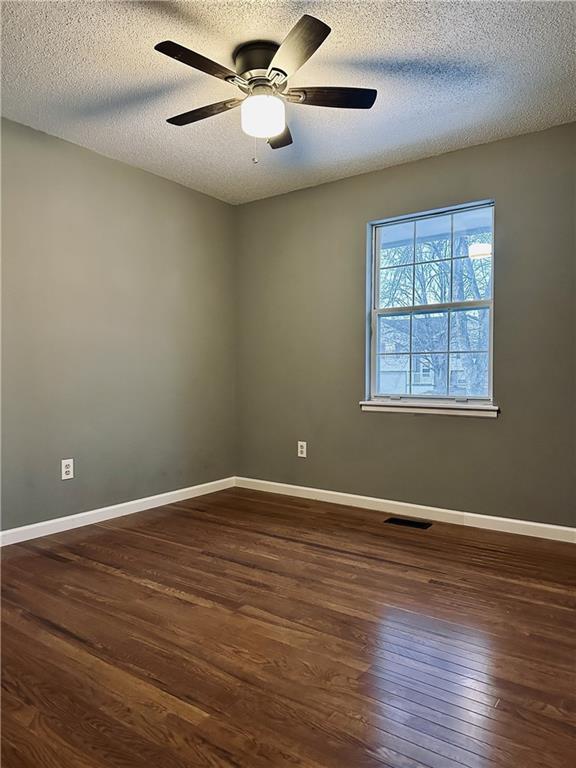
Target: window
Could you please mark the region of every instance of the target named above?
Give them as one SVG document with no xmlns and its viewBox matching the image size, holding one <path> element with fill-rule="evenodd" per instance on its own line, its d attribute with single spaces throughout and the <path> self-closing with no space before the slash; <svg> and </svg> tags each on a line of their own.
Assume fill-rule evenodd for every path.
<svg viewBox="0 0 576 768">
<path fill-rule="evenodd" d="M 485 202 L 369 224 L 370 259 L 368 343 L 369 372 L 368 399 L 361 405 L 393 408 L 404 407 L 477 411 L 476 415 L 496 415 L 496 408 L 492 403 L 493 225 L 493 202 Z"/>
</svg>

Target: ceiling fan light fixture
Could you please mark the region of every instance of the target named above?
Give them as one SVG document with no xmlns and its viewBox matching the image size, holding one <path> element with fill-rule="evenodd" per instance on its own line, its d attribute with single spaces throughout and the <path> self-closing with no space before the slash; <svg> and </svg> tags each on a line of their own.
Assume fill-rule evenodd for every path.
<svg viewBox="0 0 576 768">
<path fill-rule="evenodd" d="M 305 13 L 293 27 L 280 45 L 266 40 L 251 40 L 237 47 L 232 55 L 236 72 L 198 53 L 170 40 L 161 41 L 155 47 L 159 52 L 194 69 L 210 75 L 238 88 L 245 98 L 237 98 L 206 105 L 169 118 L 167 122 L 172 125 L 186 126 L 239 107 L 241 112 L 241 126 L 244 133 L 254 137 L 268 139 L 268 146 L 274 150 L 289 146 L 294 142 L 286 121 L 284 101 L 311 106 L 352 109 L 370 109 L 374 104 L 377 94 L 376 90 L 365 88 L 320 86 L 301 88 L 288 88 L 288 82 L 319 48 L 331 31 L 329 25 Z"/>
<path fill-rule="evenodd" d="M 244 133 L 257 138 L 270 138 L 281 134 L 286 126 L 284 102 L 276 96 L 268 94 L 257 94 L 249 96 L 241 102 L 241 126 Z"/>
</svg>

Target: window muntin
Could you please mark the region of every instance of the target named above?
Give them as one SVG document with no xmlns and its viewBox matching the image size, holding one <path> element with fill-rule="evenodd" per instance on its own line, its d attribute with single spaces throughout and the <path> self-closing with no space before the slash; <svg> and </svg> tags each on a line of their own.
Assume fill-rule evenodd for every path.
<svg viewBox="0 0 576 768">
<path fill-rule="evenodd" d="M 370 371 L 370 398 L 375 399 L 399 399 L 492 400 L 491 378 L 493 291 L 493 203 L 489 202 L 371 224 L 372 264 Z"/>
</svg>

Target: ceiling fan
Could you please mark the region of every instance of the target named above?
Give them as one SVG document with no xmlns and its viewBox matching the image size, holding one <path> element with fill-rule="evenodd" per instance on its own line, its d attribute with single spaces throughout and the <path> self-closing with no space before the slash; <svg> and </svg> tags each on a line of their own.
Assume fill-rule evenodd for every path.
<svg viewBox="0 0 576 768">
<path fill-rule="evenodd" d="M 285 118 L 285 102 L 325 107 L 368 109 L 373 106 L 378 92 L 373 89 L 346 87 L 315 87 L 287 88 L 288 81 L 321 45 L 331 31 L 330 27 L 315 17 L 304 14 L 291 30 L 280 46 L 269 41 L 254 41 L 238 46 L 233 55 L 236 72 L 172 41 L 163 41 L 154 48 L 167 56 L 238 87 L 246 96 L 208 105 L 169 118 L 166 122 L 179 126 L 184 126 L 241 106 L 241 124 L 243 131 L 249 135 L 267 139 L 270 146 L 275 149 L 291 145 L 293 140 Z"/>
</svg>

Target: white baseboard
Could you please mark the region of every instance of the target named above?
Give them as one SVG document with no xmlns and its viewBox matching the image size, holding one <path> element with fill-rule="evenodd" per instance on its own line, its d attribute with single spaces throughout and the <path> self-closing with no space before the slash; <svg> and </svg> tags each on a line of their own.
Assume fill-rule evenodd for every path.
<svg viewBox="0 0 576 768">
<path fill-rule="evenodd" d="M 0 547 L 100 522 L 122 516 L 177 502 L 234 487 L 235 483 L 234 476 L 222 479 L 163 493 L 93 510 L 15 528 L 0 532 Z"/>
<path fill-rule="evenodd" d="M 413 517 L 436 521 L 549 539 L 567 542 L 576 543 L 576 528 L 465 512 L 415 504 L 328 490 L 242 477 L 235 477 L 235 485 L 238 487 L 352 506 L 400 516 Z"/>
<path fill-rule="evenodd" d="M 576 543 L 576 528 L 465 512 L 334 491 L 243 477 L 229 477 L 223 479 L 80 513 L 15 528 L 0 532 L 0 547 L 68 530 L 165 505 L 230 488 L 237 487 L 334 503 L 392 514 L 531 536 L 567 542 Z"/>
</svg>

